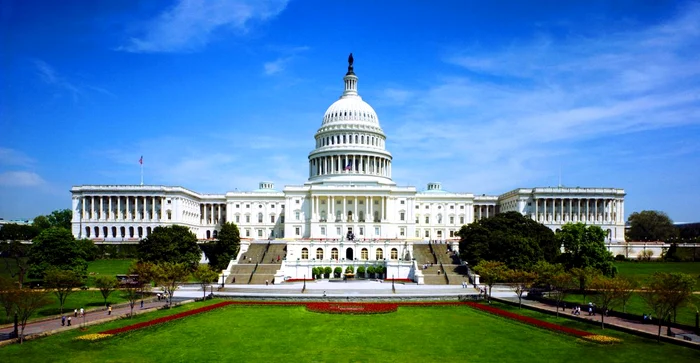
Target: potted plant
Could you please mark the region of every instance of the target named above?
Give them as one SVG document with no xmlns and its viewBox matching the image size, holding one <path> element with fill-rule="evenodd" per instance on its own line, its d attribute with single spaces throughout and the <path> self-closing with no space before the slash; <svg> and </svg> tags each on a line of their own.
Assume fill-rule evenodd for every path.
<svg viewBox="0 0 700 363">
<path fill-rule="evenodd" d="M 367 274 L 369 274 L 369 278 L 375 278 L 375 267 L 373 266 L 368 266 L 366 270 Z"/>
<path fill-rule="evenodd" d="M 326 278 L 330 278 L 330 273 L 331 275 L 332 271 L 331 267 L 325 267 L 323 270 L 325 279 Z"/>
<path fill-rule="evenodd" d="M 340 276 L 342 273 L 342 268 L 340 266 L 336 266 L 334 270 L 334 277 L 336 278 L 340 278 Z"/>
<path fill-rule="evenodd" d="M 357 269 L 357 276 L 363 278 L 365 277 L 365 272 L 366 270 L 364 266 L 359 266 Z"/>
</svg>

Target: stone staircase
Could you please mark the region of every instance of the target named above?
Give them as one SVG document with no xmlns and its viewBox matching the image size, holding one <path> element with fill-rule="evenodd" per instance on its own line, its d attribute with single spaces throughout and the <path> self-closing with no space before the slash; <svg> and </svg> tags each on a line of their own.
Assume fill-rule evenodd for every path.
<svg viewBox="0 0 700 363">
<path fill-rule="evenodd" d="M 259 264 L 252 277 L 250 284 L 265 284 L 266 279 L 270 284 L 274 279 L 275 273 L 280 269 L 281 263 L 277 264 Z"/>
<path fill-rule="evenodd" d="M 233 266 L 230 274 L 226 282 L 228 284 L 247 284 L 251 278 L 254 271 L 256 263 L 261 261 L 267 248 L 267 243 L 258 243 L 252 242 L 248 250 L 239 257 L 238 264 Z"/>
<path fill-rule="evenodd" d="M 424 273 L 424 284 L 429 285 L 443 285 L 447 283 L 446 279 L 442 274 L 438 275 L 437 272 L 440 266 L 435 262 L 437 261 L 436 257 L 432 252 L 429 244 L 414 244 L 413 249 L 413 254 L 419 269 Z M 430 263 L 434 263 L 431 268 Z M 429 265 L 425 268 L 424 268 L 425 264 Z"/>
<path fill-rule="evenodd" d="M 433 251 L 439 263 L 443 265 L 446 274 L 450 285 L 461 285 L 463 281 L 469 282 L 466 267 L 461 265 L 458 256 L 449 251 L 446 244 L 432 244 Z"/>
<path fill-rule="evenodd" d="M 280 243 L 270 243 L 266 241 L 264 242 L 253 242 L 245 253 L 241 255 L 237 265 L 233 267 L 227 283 L 242 284 L 264 284 L 266 280 L 271 284 L 274 279 L 275 273 L 280 269 L 282 262 L 286 255 L 286 244 Z"/>
</svg>

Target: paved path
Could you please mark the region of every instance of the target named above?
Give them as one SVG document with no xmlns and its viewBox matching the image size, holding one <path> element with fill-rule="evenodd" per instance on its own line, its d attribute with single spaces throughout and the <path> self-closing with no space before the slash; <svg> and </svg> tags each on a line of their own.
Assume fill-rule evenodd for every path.
<svg viewBox="0 0 700 363">
<path fill-rule="evenodd" d="M 84 318 L 79 316 L 76 318 L 71 310 L 72 326 L 61 326 L 61 320 L 60 316 L 46 320 L 30 322 L 26 325 L 24 332 L 25 336 L 56 330 L 63 331 L 78 328 L 85 323 L 90 323 L 100 321 L 107 321 L 126 316 L 130 313 L 130 307 L 127 305 L 114 308 L 111 315 L 108 315 L 107 309 L 102 308 L 86 311 Z M 135 305 L 134 310 L 135 314 L 160 307 L 165 305 L 165 301 L 154 301 L 152 302 L 144 302 L 144 308 L 140 309 L 140 301 Z M 13 332 L 14 327 L 5 327 L 0 330 L 0 340 L 5 340 L 9 338 L 9 334 Z M 70 315 L 66 314 L 66 317 Z"/>
<path fill-rule="evenodd" d="M 649 323 L 650 324 L 644 324 L 639 320 L 632 320 L 611 316 L 606 316 L 604 320 L 606 325 L 614 325 L 658 335 L 658 325 Z M 588 306 L 580 305 L 581 309 L 581 313 L 577 318 L 594 321 L 600 326 L 601 317 L 600 314 L 589 316 L 588 313 Z M 556 311 L 554 306 L 536 301 L 523 299 L 522 301 L 523 305 L 527 305 L 554 312 Z M 696 337 L 693 331 L 691 330 L 676 328 L 671 328 L 671 331 L 676 334 L 687 334 L 691 337 Z M 571 307 L 564 312 L 560 308 L 559 310 L 560 314 L 566 314 L 571 315 Z M 665 324 L 662 328 L 662 335 L 666 335 L 667 331 Z M 518 301 L 517 297 L 513 298 L 507 298 L 507 300 L 516 302 Z"/>
</svg>

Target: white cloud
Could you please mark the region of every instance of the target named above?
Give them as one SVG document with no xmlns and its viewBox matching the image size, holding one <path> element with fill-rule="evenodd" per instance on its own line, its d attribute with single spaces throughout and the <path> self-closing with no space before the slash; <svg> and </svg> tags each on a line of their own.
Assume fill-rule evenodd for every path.
<svg viewBox="0 0 700 363">
<path fill-rule="evenodd" d="M 279 73 L 284 71 L 290 62 L 297 58 L 299 54 L 309 49 L 309 47 L 303 46 L 302 47 L 284 48 L 279 50 L 285 55 L 279 57 L 273 61 L 270 61 L 263 64 L 264 71 L 265 75 L 271 76 Z"/>
<path fill-rule="evenodd" d="M 0 185 L 8 187 L 31 187 L 42 186 L 46 184 L 46 181 L 40 176 L 37 173 L 25 171 L 8 171 L 0 173 Z"/>
<path fill-rule="evenodd" d="M 36 160 L 28 156 L 24 153 L 20 151 L 8 148 L 0 147 L 0 165 L 9 165 L 24 166 L 26 167 L 35 164 Z"/>
<path fill-rule="evenodd" d="M 63 77 L 58 75 L 54 68 L 47 63 L 41 60 L 34 60 L 33 62 L 41 79 L 48 85 L 54 87 L 58 90 L 70 94 L 74 102 L 77 102 L 82 95 L 81 90 L 73 83 Z"/>
<path fill-rule="evenodd" d="M 288 0 L 179 0 L 173 7 L 163 12 L 144 27 L 140 36 L 131 38 L 126 44 L 117 49 L 122 51 L 143 53 L 194 51 L 207 45 L 218 30 L 227 29 L 242 32 L 246 32 L 254 21 L 265 21 L 275 17 L 285 9 Z"/>
<path fill-rule="evenodd" d="M 468 49 L 446 57 L 446 61 L 464 68 L 470 74 L 442 78 L 433 86 L 424 90 L 391 88 L 384 91 L 384 99 L 398 103 L 404 95 L 421 94 L 388 118 L 401 120 L 389 134 L 390 147 L 397 158 L 394 170 L 396 174 L 406 176 L 410 182 L 422 184 L 426 181 L 403 167 L 402 158 L 427 164 L 424 175 L 445 175 L 444 183 L 458 189 L 471 188 L 488 192 L 502 192 L 504 188 L 527 185 L 528 181 L 542 182 L 543 178 L 555 184 L 559 161 L 590 152 L 585 145 L 622 134 L 700 124 L 700 65 L 697 51 L 700 47 L 700 6 L 692 6 L 679 17 L 659 26 L 633 31 L 602 34 L 597 37 L 555 39 L 541 36 L 527 43 L 492 52 Z M 601 154 L 596 162 L 605 162 Z M 586 166 L 594 170 L 596 164 Z"/>
</svg>

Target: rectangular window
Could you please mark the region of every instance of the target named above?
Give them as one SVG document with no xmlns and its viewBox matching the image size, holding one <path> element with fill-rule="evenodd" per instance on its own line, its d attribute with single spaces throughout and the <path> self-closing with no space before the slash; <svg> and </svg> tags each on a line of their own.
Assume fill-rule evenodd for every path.
<svg viewBox="0 0 700 363">
<path fill-rule="evenodd" d="M 237 204 L 236 203 L 235 208 L 239 209 L 237 208 L 240 208 L 240 206 L 241 205 Z"/>
<path fill-rule="evenodd" d="M 364 235 L 364 231 L 363 227 L 359 227 L 359 235 Z"/>
<path fill-rule="evenodd" d="M 296 199 L 298 200 L 295 200 L 296 205 L 297 204 L 300 204 L 300 200 Z"/>
<path fill-rule="evenodd" d="M 250 237 L 250 230 L 248 229 L 246 229 L 246 237 Z"/>
<path fill-rule="evenodd" d="M 419 229 L 416 229 L 415 233 L 415 237 L 418 238 L 420 237 L 420 233 Z"/>
<path fill-rule="evenodd" d="M 430 237 L 430 232 L 429 230 L 425 230 L 425 237 L 428 238 Z"/>
<path fill-rule="evenodd" d="M 380 236 L 380 227 L 375 227 L 375 236 Z"/>
<path fill-rule="evenodd" d="M 431 217 L 427 216 L 425 218 L 425 223 L 428 224 L 429 224 L 429 220 L 430 218 Z"/>
<path fill-rule="evenodd" d="M 272 215 L 270 217 L 270 222 L 274 224 L 275 222 L 275 217 L 276 216 Z"/>
<path fill-rule="evenodd" d="M 300 212 L 298 211 L 295 212 L 295 217 L 297 221 L 300 220 Z"/>
<path fill-rule="evenodd" d="M 284 216 L 281 216 L 280 219 L 280 223 L 283 224 L 285 223 Z"/>
<path fill-rule="evenodd" d="M 321 235 L 324 235 L 325 237 L 326 233 L 326 229 L 325 227 L 321 227 L 320 229 L 321 231 Z"/>
<path fill-rule="evenodd" d="M 337 235 L 341 235 L 341 228 L 339 227 L 337 227 L 336 232 Z"/>
<path fill-rule="evenodd" d="M 404 237 L 405 235 L 405 230 L 404 228 L 400 228 L 400 236 Z"/>
<path fill-rule="evenodd" d="M 235 216 L 235 221 L 236 223 L 240 223 L 240 216 L 236 215 L 238 216 Z"/>
<path fill-rule="evenodd" d="M 405 214 L 406 213 L 402 212 L 400 214 L 400 221 L 404 221 L 405 219 Z"/>
<path fill-rule="evenodd" d="M 454 233 L 455 232 L 451 230 L 449 235 L 451 236 L 449 237 L 455 237 Z"/>
<path fill-rule="evenodd" d="M 401 205 L 404 205 L 405 203 L 404 199 L 403 201 L 402 199 L 400 202 Z"/>
<path fill-rule="evenodd" d="M 246 215 L 246 223 L 250 223 L 250 216 L 248 215 Z"/>
<path fill-rule="evenodd" d="M 460 224 L 464 224 L 464 216 L 460 216 Z"/>
<path fill-rule="evenodd" d="M 416 217 L 415 222 L 415 224 L 418 224 L 419 222 L 419 217 Z"/>
<path fill-rule="evenodd" d="M 454 217 L 452 216 L 449 217 L 450 223 L 450 224 L 454 224 Z"/>
<path fill-rule="evenodd" d="M 250 204 L 246 204 L 245 208 L 250 208 Z"/>
<path fill-rule="evenodd" d="M 258 237 L 262 237 L 263 235 L 263 230 L 260 230 L 259 228 L 258 233 Z"/>
<path fill-rule="evenodd" d="M 450 209 L 454 209 L 454 206 L 452 205 L 450 205 Z"/>
<path fill-rule="evenodd" d="M 463 211 L 464 207 L 463 205 L 459 207 L 461 208 L 459 209 L 462 209 Z"/>
<path fill-rule="evenodd" d="M 300 227 L 295 227 L 295 235 L 298 236 L 300 235 Z"/>
</svg>

